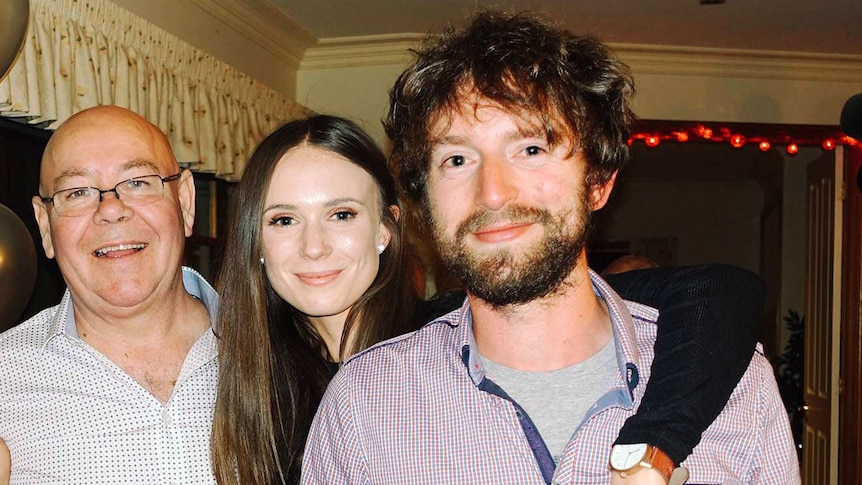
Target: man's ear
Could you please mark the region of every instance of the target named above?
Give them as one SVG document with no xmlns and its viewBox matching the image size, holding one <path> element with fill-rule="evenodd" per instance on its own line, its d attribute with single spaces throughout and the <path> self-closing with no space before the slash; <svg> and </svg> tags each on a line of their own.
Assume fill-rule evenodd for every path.
<svg viewBox="0 0 862 485">
<path fill-rule="evenodd" d="M 390 204 L 389 209 L 395 221 L 398 221 L 400 217 L 400 207 L 396 205 L 391 205 Z"/>
<path fill-rule="evenodd" d="M 605 206 L 609 198 L 615 183 L 618 171 L 614 171 L 608 179 L 603 184 L 594 184 L 590 189 L 590 199 L 592 211 L 597 211 Z"/>
<path fill-rule="evenodd" d="M 192 235 L 196 208 L 195 203 L 195 199 L 196 193 L 193 176 L 191 170 L 184 169 L 179 181 L 178 182 L 178 197 L 185 228 L 185 236 L 188 237 Z"/>
<path fill-rule="evenodd" d="M 34 196 L 32 199 L 32 204 L 35 216 L 41 235 L 42 245 L 46 255 L 49 259 L 53 259 L 55 254 L 54 252 L 50 225 L 49 214 L 50 208 L 43 202 L 39 196 Z"/>
</svg>

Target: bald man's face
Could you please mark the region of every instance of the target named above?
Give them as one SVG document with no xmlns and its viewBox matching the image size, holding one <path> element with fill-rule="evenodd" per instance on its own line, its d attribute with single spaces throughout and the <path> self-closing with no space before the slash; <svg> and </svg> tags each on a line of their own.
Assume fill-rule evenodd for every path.
<svg viewBox="0 0 862 485">
<path fill-rule="evenodd" d="M 77 305 L 82 303 L 95 311 L 112 312 L 122 309 L 133 310 L 139 305 L 156 301 L 175 288 L 180 269 L 185 237 L 191 234 L 194 215 L 194 188 L 190 172 L 184 172 L 179 180 L 164 183 L 164 196 L 143 205 L 128 206 L 112 192 L 103 194 L 102 199 L 92 210 L 82 215 L 58 214 L 52 202 L 42 202 L 37 196 L 32 200 L 43 240 L 43 246 L 48 257 L 55 257 Z M 114 109 L 90 110 L 70 119 L 55 133 L 46 149 L 40 180 L 40 196 L 51 197 L 58 191 L 80 187 L 94 187 L 101 190 L 112 189 L 119 183 L 130 178 L 156 174 L 164 178 L 180 172 L 167 142 L 157 129 L 132 113 Z"/>
</svg>

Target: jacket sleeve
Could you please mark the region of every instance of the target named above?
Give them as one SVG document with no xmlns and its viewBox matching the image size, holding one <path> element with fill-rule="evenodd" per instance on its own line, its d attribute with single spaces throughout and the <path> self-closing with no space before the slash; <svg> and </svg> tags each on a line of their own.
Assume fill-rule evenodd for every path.
<svg viewBox="0 0 862 485">
<path fill-rule="evenodd" d="M 606 281 L 624 298 L 657 308 L 660 313 L 650 379 L 637 414 L 628 419 L 620 432 L 617 443 L 649 443 L 659 447 L 676 463 L 682 462 L 699 442 L 703 432 L 718 416 L 749 364 L 759 334 L 765 298 L 765 287 L 759 276 L 747 270 L 730 265 L 712 264 L 673 268 L 661 268 L 635 271 L 605 276 Z"/>
</svg>

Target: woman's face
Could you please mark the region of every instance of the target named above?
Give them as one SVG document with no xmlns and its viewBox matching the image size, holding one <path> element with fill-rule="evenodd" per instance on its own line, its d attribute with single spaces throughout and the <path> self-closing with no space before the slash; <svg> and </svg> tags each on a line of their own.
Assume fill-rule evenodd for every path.
<svg viewBox="0 0 862 485">
<path fill-rule="evenodd" d="M 262 249 L 266 274 L 272 287 L 283 299 L 315 321 L 337 319 L 342 325 L 350 308 L 370 286 L 377 274 L 379 266 L 378 246 L 387 246 L 390 236 L 380 217 L 379 189 L 370 174 L 357 165 L 333 152 L 302 145 L 287 152 L 277 164 L 265 200 L 262 221 Z"/>
</svg>

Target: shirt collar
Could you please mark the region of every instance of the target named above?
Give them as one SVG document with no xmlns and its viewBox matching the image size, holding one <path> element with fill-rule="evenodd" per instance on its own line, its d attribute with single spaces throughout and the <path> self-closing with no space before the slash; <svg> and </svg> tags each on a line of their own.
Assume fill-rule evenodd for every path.
<svg viewBox="0 0 862 485">
<path fill-rule="evenodd" d="M 72 336 L 77 337 L 77 333 L 75 329 L 74 321 L 74 317 L 72 309 L 71 295 L 68 289 L 66 289 L 56 311 L 55 311 L 49 324 L 43 345 L 43 349 L 51 339 L 64 333 L 68 334 L 71 328 Z"/>
<path fill-rule="evenodd" d="M 637 338 L 632 317 L 632 305 L 636 306 L 639 313 L 646 312 L 651 309 L 642 305 L 626 302 L 599 276 L 590 269 L 590 277 L 594 291 L 605 303 L 607 307 L 612 326 L 618 367 L 619 371 L 625 382 L 628 392 L 625 404 L 630 407 L 634 400 L 634 391 L 641 380 L 640 362 L 641 356 L 637 346 Z"/>
<path fill-rule="evenodd" d="M 204 304 L 210 317 L 211 329 L 215 328 L 218 303 L 218 296 L 210 284 L 196 270 L 183 266 L 182 271 L 185 290 Z M 76 327 L 71 294 L 67 288 L 47 330 L 44 342 L 42 346 L 42 352 L 52 339 L 61 335 L 77 340 L 78 336 Z"/>
<path fill-rule="evenodd" d="M 617 360 L 620 375 L 624 377 L 628 390 L 629 406 L 634 398 L 634 391 L 640 380 L 641 373 L 639 369 L 640 354 L 637 348 L 636 336 L 632 318 L 628 304 L 621 299 L 604 280 L 590 269 L 589 275 L 594 291 L 607 305 L 612 326 Z M 456 318 L 453 324 L 458 326 L 460 331 L 459 348 L 461 360 L 467 368 L 470 378 L 477 387 L 485 377 L 476 348 L 474 335 L 472 329 L 472 313 L 469 306 L 469 300 L 466 300 L 460 311 L 451 314 Z M 639 312 L 656 312 L 652 308 L 636 304 Z"/>
</svg>

